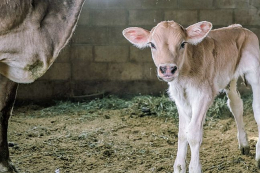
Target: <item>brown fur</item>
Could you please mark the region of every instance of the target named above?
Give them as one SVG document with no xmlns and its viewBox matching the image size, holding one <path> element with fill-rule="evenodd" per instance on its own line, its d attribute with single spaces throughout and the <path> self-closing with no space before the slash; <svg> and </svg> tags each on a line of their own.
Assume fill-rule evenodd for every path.
<svg viewBox="0 0 260 173">
<path fill-rule="evenodd" d="M 217 77 L 218 80 L 224 76 L 232 78 L 238 68 L 241 58 L 241 52 L 245 50 L 245 45 L 249 40 L 252 42 L 252 46 L 257 45 L 258 39 L 251 31 L 241 27 L 241 25 L 234 25 L 227 27 L 210 31 L 207 37 L 200 43 L 198 45 L 186 44 L 184 52 L 180 52 L 178 49 L 182 41 L 186 39 L 185 33 L 180 25 L 174 22 L 161 22 L 151 32 L 149 40 L 150 41 L 154 40 L 157 46 L 157 52 L 153 53 L 154 61 L 157 67 L 160 64 L 170 63 L 177 64 L 179 71 L 179 79 L 190 79 L 199 86 L 201 82 L 206 80 L 210 82 L 216 93 L 225 86 L 214 86 L 214 81 Z M 227 85 L 229 81 L 224 84 Z"/>
</svg>

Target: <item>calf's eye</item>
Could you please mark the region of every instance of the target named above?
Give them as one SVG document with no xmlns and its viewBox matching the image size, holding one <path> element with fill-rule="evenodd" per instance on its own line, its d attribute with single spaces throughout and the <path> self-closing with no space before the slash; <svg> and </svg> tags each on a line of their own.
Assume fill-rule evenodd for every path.
<svg viewBox="0 0 260 173">
<path fill-rule="evenodd" d="M 182 42 L 180 48 L 182 49 L 186 46 L 184 45 L 188 42 Z"/>
<path fill-rule="evenodd" d="M 152 49 L 156 49 L 156 46 L 153 44 L 155 43 L 149 42 L 149 44 Z"/>
</svg>

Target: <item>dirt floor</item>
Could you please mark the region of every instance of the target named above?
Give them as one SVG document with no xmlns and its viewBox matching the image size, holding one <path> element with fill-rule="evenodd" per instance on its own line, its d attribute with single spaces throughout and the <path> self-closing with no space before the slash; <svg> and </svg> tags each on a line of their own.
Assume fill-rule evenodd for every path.
<svg viewBox="0 0 260 173">
<path fill-rule="evenodd" d="M 57 106 L 47 107 L 38 106 L 33 104 L 15 108 L 10 122 L 9 131 L 9 142 L 11 158 L 17 168 L 20 172 L 41 173 L 61 173 L 65 172 L 82 173 L 151 173 L 155 172 L 166 173 L 174 172 L 172 166 L 176 157 L 178 126 L 178 120 L 172 116 L 159 116 L 155 113 L 151 112 L 149 107 L 124 106 L 120 108 L 114 107 L 113 104 L 103 109 L 102 106 L 91 108 L 85 103 L 75 103 L 67 102 L 65 103 L 58 103 Z M 244 118 L 250 144 L 250 156 L 241 155 L 236 138 L 236 126 L 233 117 L 227 115 L 223 118 L 208 117 L 204 127 L 204 136 L 201 148 L 201 160 L 203 167 L 203 172 L 208 173 L 247 173 L 260 172 L 256 169 L 254 157 L 255 153 L 255 146 L 257 138 L 257 128 L 252 113 L 247 113 Z M 189 154 L 188 152 L 187 164 L 189 161 Z"/>
</svg>

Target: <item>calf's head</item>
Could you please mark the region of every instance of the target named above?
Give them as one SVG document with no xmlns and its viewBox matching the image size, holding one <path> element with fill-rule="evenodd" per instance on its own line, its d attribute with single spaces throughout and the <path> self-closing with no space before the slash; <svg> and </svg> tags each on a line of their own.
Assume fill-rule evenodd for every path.
<svg viewBox="0 0 260 173">
<path fill-rule="evenodd" d="M 186 29 L 177 23 L 173 21 L 165 21 L 161 22 L 150 31 L 138 27 L 134 27 L 126 28 L 123 32 L 124 37 L 130 42 L 139 48 L 151 47 L 151 50 L 153 59 L 155 64 L 157 68 L 157 76 L 167 82 L 173 81 L 179 74 L 185 59 L 184 53 L 186 48 L 185 44 L 191 44 L 195 45 L 201 42 L 208 34 L 212 27 L 212 23 L 204 21 L 197 23 L 186 28 Z"/>
</svg>

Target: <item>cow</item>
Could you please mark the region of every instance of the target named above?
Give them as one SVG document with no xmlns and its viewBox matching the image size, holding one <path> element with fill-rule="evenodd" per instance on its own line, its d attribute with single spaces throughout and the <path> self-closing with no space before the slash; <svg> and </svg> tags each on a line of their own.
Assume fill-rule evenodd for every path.
<svg viewBox="0 0 260 173">
<path fill-rule="evenodd" d="M 7 137 L 8 121 L 10 117 L 15 99 L 18 86 L 18 83 L 31 83 L 44 74 L 53 63 L 61 50 L 68 42 L 72 35 L 77 23 L 83 4 L 85 0 L 1 0 L 0 3 L 0 82 L 0 172 L 17 172 L 10 159 L 9 154 Z"/>
<path fill-rule="evenodd" d="M 198 22 L 185 28 L 179 24 L 173 21 L 164 21 L 159 23 L 150 31 L 137 27 L 126 28 L 123 32 L 124 37 L 138 48 L 150 47 L 153 60 L 157 68 L 157 73 L 158 77 L 168 83 L 169 87 L 168 92 L 171 99 L 174 100 L 178 110 L 179 118 L 178 146 L 177 155 L 174 164 L 174 173 L 186 173 L 186 158 L 188 144 L 191 151 L 191 159 L 189 165 L 189 173 L 198 173 L 202 172 L 201 164 L 199 158 L 199 150 L 202 142 L 203 132 L 203 125 L 207 111 L 220 91 L 225 91 L 228 99 L 227 104 L 235 119 L 238 131 L 237 135 L 240 151 L 244 154 L 249 155 L 249 145 L 243 122 L 243 103 L 237 88 L 237 81 L 240 76 L 251 85 L 253 93 L 253 108 L 254 116 L 260 132 L 260 69 L 259 42 L 257 36 L 252 32 L 238 24 L 231 25 L 227 27 L 212 30 L 212 23 L 205 21 Z M 256 146 L 256 159 L 258 167 L 260 166 L 260 143 L 258 139 Z"/>
</svg>

